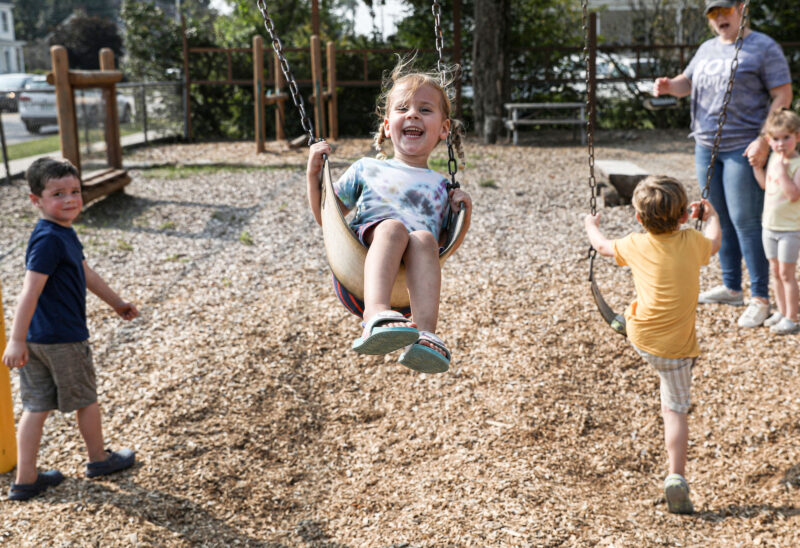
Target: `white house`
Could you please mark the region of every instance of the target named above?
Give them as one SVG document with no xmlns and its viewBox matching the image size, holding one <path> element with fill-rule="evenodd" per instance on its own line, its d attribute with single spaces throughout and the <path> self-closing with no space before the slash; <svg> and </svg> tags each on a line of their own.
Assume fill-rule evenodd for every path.
<svg viewBox="0 0 800 548">
<path fill-rule="evenodd" d="M 25 72 L 25 65 L 22 47 L 25 42 L 16 40 L 15 36 L 13 14 L 13 5 L 9 3 L 0 2 L 0 74 L 9 73 Z"/>
<path fill-rule="evenodd" d="M 700 39 L 706 31 L 706 23 L 700 7 L 701 3 L 696 0 L 669 0 L 665 3 L 661 0 L 589 0 L 589 8 L 598 13 L 598 34 L 602 35 L 607 42 L 625 44 L 648 42 L 647 32 L 657 14 L 666 20 L 673 22 L 674 35 L 671 40 L 675 43 L 693 43 Z"/>
</svg>

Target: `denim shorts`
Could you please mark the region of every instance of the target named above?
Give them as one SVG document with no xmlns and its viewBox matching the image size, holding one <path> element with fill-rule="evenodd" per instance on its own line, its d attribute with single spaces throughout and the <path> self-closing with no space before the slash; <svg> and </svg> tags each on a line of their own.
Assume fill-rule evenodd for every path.
<svg viewBox="0 0 800 548">
<path fill-rule="evenodd" d="M 767 259 L 777 259 L 780 263 L 796 264 L 800 250 L 800 231 L 774 231 L 764 228 L 762 230 L 762 241 Z"/>
<path fill-rule="evenodd" d="M 687 413 L 690 407 L 691 370 L 697 358 L 665 358 L 651 354 L 632 345 L 635 350 L 652 366 L 656 369 L 660 377 L 660 394 L 662 407 L 666 407 L 678 413 Z"/>
<path fill-rule="evenodd" d="M 91 349 L 88 340 L 74 343 L 49 344 L 27 343 L 29 355 L 28 363 L 20 369 L 20 389 L 23 409 L 30 412 L 42 412 L 57 409 L 65 413 L 81 409 L 97 401 L 96 374 L 93 365 Z"/>
</svg>

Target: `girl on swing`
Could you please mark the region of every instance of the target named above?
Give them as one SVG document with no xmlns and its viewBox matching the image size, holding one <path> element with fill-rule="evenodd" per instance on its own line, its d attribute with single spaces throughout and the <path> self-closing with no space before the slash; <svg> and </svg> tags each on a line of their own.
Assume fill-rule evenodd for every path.
<svg viewBox="0 0 800 548">
<path fill-rule="evenodd" d="M 450 118 L 451 101 L 438 73 L 413 71 L 412 59 L 401 59 L 384 83 L 377 110 L 380 125 L 374 141 L 378 159 L 364 157 L 352 164 L 333 186 L 341 209 L 345 214 L 354 208 L 356 212 L 350 226 L 368 250 L 364 271 L 364 296 L 363 311 L 347 307 L 363 317 L 363 332 L 351 347 L 360 354 L 382 355 L 406 347 L 399 362 L 415 371 L 442 372 L 448 370 L 451 355 L 443 341 L 435 335 L 441 287 L 441 269 L 438 254 L 449 209 L 466 208 L 462 238 L 469 226 L 472 206 L 470 197 L 460 189 L 447 191 L 447 179 L 427 166 L 433 149 L 451 133 L 459 157 L 463 158 L 460 138 L 462 126 Z M 308 199 L 314 218 L 321 225 L 320 175 L 323 165 L 323 156 L 331 153 L 331 145 L 323 141 L 311 145 L 307 168 Z M 405 265 L 412 320 L 390 307 L 390 296 L 401 262 Z M 387 160 L 382 145 L 388 139 L 392 143 L 393 157 Z"/>
</svg>

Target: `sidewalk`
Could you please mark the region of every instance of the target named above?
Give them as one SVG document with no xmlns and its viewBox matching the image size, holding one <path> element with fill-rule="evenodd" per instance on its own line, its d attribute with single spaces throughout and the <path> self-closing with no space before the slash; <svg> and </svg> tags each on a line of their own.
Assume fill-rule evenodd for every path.
<svg viewBox="0 0 800 548">
<path fill-rule="evenodd" d="M 55 150 L 51 152 L 8 161 L 10 178 L 24 177 L 25 172 L 32 163 L 39 158 L 50 156 L 60 156 L 60 150 Z M 145 142 L 145 136 L 144 131 L 124 136 L 120 139 L 122 148 L 138 145 Z M 92 152 L 104 151 L 106 147 L 105 142 L 93 142 L 91 148 Z M 163 136 L 151 135 L 147 135 L 150 141 L 161 138 Z M 5 180 L 5 167 L 0 164 L 0 169 L 2 169 L 3 175 L 2 179 Z"/>
</svg>

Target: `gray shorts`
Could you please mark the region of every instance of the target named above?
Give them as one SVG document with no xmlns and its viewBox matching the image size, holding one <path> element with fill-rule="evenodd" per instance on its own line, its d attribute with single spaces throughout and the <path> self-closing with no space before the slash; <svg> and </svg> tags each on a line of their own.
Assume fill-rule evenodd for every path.
<svg viewBox="0 0 800 548">
<path fill-rule="evenodd" d="M 88 341 L 74 343 L 50 344 L 27 343 L 29 355 L 28 363 L 20 369 L 20 389 L 23 409 L 30 412 L 42 412 L 56 409 L 66 413 L 81 409 L 97 401 L 96 376 L 93 365 L 91 349 Z"/>
<path fill-rule="evenodd" d="M 798 257 L 798 253 L 800 250 L 800 231 L 794 231 L 778 232 L 763 228 L 762 231 L 762 240 L 765 254 L 768 259 L 778 259 L 779 262 L 785 263 L 796 264 Z"/>
<path fill-rule="evenodd" d="M 690 405 L 691 370 L 697 358 L 665 358 L 651 354 L 632 345 L 635 350 L 651 365 L 656 369 L 660 377 L 660 393 L 662 406 L 678 413 L 688 413 Z"/>
</svg>

